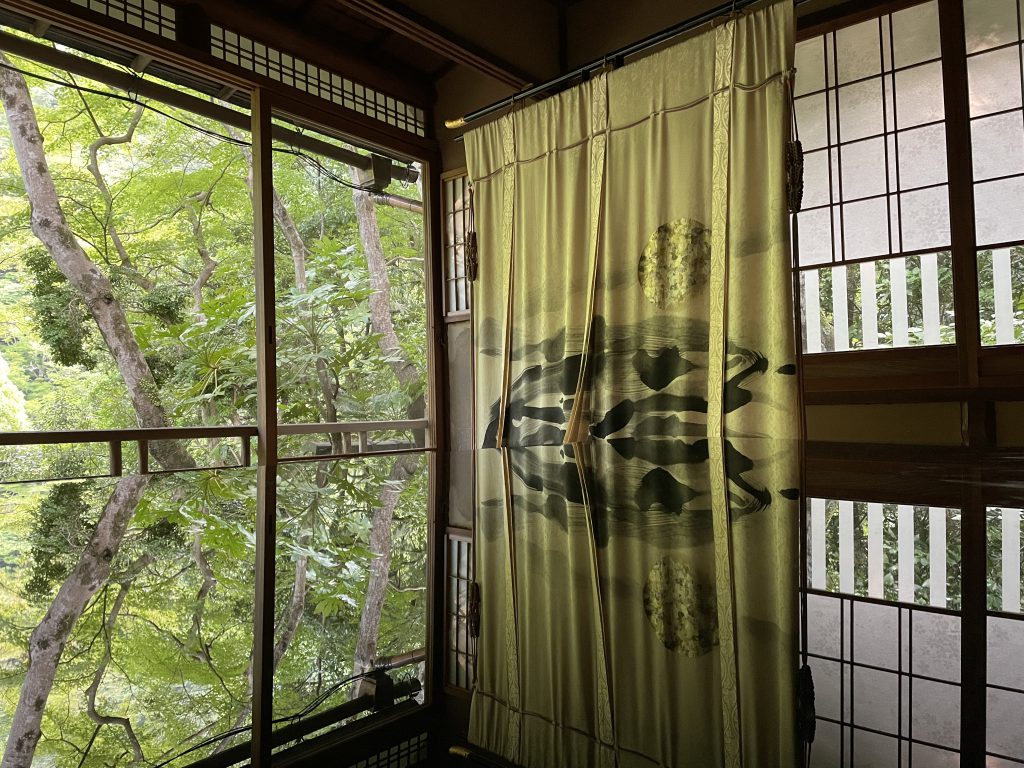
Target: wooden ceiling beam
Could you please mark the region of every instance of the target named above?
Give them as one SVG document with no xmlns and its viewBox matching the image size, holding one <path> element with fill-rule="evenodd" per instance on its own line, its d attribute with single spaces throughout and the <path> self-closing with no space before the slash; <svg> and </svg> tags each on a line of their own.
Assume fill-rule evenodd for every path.
<svg viewBox="0 0 1024 768">
<path fill-rule="evenodd" d="M 456 63 L 467 66 L 491 77 L 515 89 L 520 89 L 536 81 L 535 77 L 464 39 L 433 21 L 392 0 L 330 0 L 338 5 L 394 32 Z"/>
</svg>

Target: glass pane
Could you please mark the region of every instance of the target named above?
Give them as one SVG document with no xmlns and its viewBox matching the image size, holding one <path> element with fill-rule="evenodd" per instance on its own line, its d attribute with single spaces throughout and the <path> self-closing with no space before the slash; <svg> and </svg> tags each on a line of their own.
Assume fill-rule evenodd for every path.
<svg viewBox="0 0 1024 768">
<path fill-rule="evenodd" d="M 967 52 L 971 53 L 1009 43 L 1019 39 L 1018 30 L 1018 0 L 964 0 L 964 17 L 966 32 Z"/>
<path fill-rule="evenodd" d="M 810 585 L 814 588 L 932 606 L 949 610 L 960 610 L 960 512 L 954 509 L 896 504 L 879 504 L 829 499 L 808 499 L 808 542 Z"/>
<path fill-rule="evenodd" d="M 0 377 L 18 392 L 15 421 L 0 428 L 46 430 L 216 425 L 254 422 L 254 362 L 252 210 L 242 153 L 249 140 L 248 133 L 182 109 L 154 102 L 151 110 L 125 102 L 126 94 L 96 81 L 75 77 L 81 91 L 38 78 L 35 74 L 69 83 L 71 74 L 11 56 L 11 64 L 31 74 L 16 75 L 44 141 L 40 148 L 10 135 L 8 120 L 0 120 L 0 149 L 7 192 L 0 220 L 0 250 L 9 255 L 0 282 L 0 320 L 4 335 Z M 54 237 L 39 239 L 29 227 L 33 194 L 26 196 L 16 150 L 24 163 L 49 169 L 35 189 L 50 190 L 60 202 L 66 225 L 54 228 Z M 85 472 L 54 465 L 42 472 L 46 478 Z M 159 446 L 155 464 L 166 469 L 175 465 Z M 96 320 L 88 306 L 100 300 L 109 309 Z M 94 277 L 69 281 L 64 274 L 89 274 Z M 191 463 L 188 456 L 176 456 L 178 463 Z"/>
<path fill-rule="evenodd" d="M 900 188 L 904 190 L 924 186 L 943 183 L 947 180 L 947 165 L 945 131 L 945 125 L 935 125 L 902 132 L 897 136 L 899 157 Z"/>
<path fill-rule="evenodd" d="M 998 244 L 1024 240 L 1024 218 L 1021 214 L 1021 202 L 1024 198 L 1024 177 L 1019 176 L 1011 178 L 975 184 L 975 209 L 977 241 L 979 245 Z"/>
<path fill-rule="evenodd" d="M 839 658 L 840 651 L 839 620 L 840 599 L 814 594 L 807 596 L 808 652 L 833 658 Z"/>
<path fill-rule="evenodd" d="M 897 124 L 898 128 L 907 128 L 944 119 L 943 82 L 940 62 L 935 62 L 895 73 L 895 81 Z"/>
<path fill-rule="evenodd" d="M 1024 246 L 1014 246 L 1009 248 L 984 250 L 978 253 L 978 275 L 981 339 L 983 345 L 1010 344 L 1024 341 Z"/>
<path fill-rule="evenodd" d="M 425 413 L 426 335 L 423 220 L 419 181 L 400 180 L 406 169 L 396 164 L 385 190 L 368 174 L 329 157 L 281 144 L 274 149 L 276 259 L 278 416 L 281 423 L 313 423 L 421 419 Z M 328 439 L 328 454 L 348 452 L 341 433 L 321 437 L 289 436 L 283 449 L 292 454 L 314 455 Z M 319 136 L 324 142 L 353 150 L 334 138 Z M 369 435 L 374 445 L 390 438 L 385 435 Z M 412 437 L 400 434 L 397 439 L 408 446 Z"/>
<path fill-rule="evenodd" d="M 815 693 L 816 714 L 820 716 L 835 719 L 841 719 L 840 704 L 840 666 L 839 662 L 820 659 L 815 659 L 813 670 Z"/>
<path fill-rule="evenodd" d="M 894 41 L 894 63 L 896 68 L 907 67 L 940 57 L 938 10 L 937 2 L 926 2 L 892 14 L 892 30 Z"/>
<path fill-rule="evenodd" d="M 862 730 L 853 730 L 853 753 L 854 765 L 859 768 L 873 766 L 890 766 L 898 764 L 897 752 L 899 744 L 896 738 Z M 892 728 L 891 724 L 887 727 Z"/>
<path fill-rule="evenodd" d="M 829 208 L 801 212 L 798 217 L 799 223 L 799 260 L 802 265 L 820 264 L 832 261 L 832 214 Z"/>
<path fill-rule="evenodd" d="M 840 764 L 840 742 L 842 737 L 841 730 L 838 724 L 818 719 L 816 726 L 816 732 L 814 746 L 811 752 L 811 759 L 810 768 L 833 768 Z"/>
<path fill-rule="evenodd" d="M 913 761 L 914 768 L 961 768 L 960 756 L 958 752 L 950 750 L 941 749 L 921 744 L 914 743 L 912 747 Z M 985 768 L 992 768 L 987 762 Z"/>
<path fill-rule="evenodd" d="M 828 125 L 825 112 L 826 100 L 825 94 L 814 95 L 802 97 L 795 100 L 795 118 L 803 148 L 808 151 L 823 147 L 828 144 Z"/>
<path fill-rule="evenodd" d="M 1024 113 L 1017 111 L 974 120 L 971 124 L 973 169 L 975 181 L 1015 174 L 1024 173 Z"/>
<path fill-rule="evenodd" d="M 852 722 L 861 726 L 889 733 L 897 733 L 899 718 L 898 708 L 899 696 L 899 678 L 898 674 L 858 667 L 853 671 L 854 710 Z"/>
<path fill-rule="evenodd" d="M 77 766 L 88 751 L 87 765 L 125 764 L 134 754 L 119 725 L 97 730 L 95 717 L 128 718 L 138 742 L 137 764 L 189 764 L 212 753 L 226 738 L 215 736 L 237 726 L 246 739 L 250 717 L 247 672 L 251 672 L 256 471 L 214 471 L 125 477 L 119 480 L 29 484 L 5 489 L 0 506 L 0 539 L 5 567 L 0 570 L 0 601 L 3 605 L 4 696 L 0 696 L 0 719 L 10 727 L 21 687 L 31 670 L 35 683 L 53 682 L 48 694 L 12 739 L 41 724 L 42 735 L 35 751 L 33 765 Z M 31 644 L 35 650 L 31 669 L 26 651 Z M 60 646 L 55 658 L 44 651 Z M 184 759 L 175 757 L 197 746 Z"/>
<path fill-rule="evenodd" d="M 878 79 L 871 80 L 841 87 L 838 91 L 839 117 L 840 117 L 839 134 L 843 142 L 851 141 L 883 133 L 884 127 L 882 101 L 882 82 Z"/>
<path fill-rule="evenodd" d="M 794 88 L 794 95 L 798 96 L 823 89 L 825 85 L 824 64 L 824 49 L 820 37 L 796 43 L 795 62 L 796 73 Z"/>
<path fill-rule="evenodd" d="M 987 648 L 987 673 L 988 683 L 1024 692 L 1024 666 L 1020 663 L 1024 655 L 1024 623 L 1020 619 L 988 616 Z"/>
<path fill-rule="evenodd" d="M 883 138 L 878 138 L 846 145 L 841 148 L 842 166 L 842 196 L 845 201 L 882 194 L 886 193 L 886 171 L 885 144 Z"/>
<path fill-rule="evenodd" d="M 987 742 L 987 749 L 991 752 L 1020 761 L 1024 761 L 1024 730 L 1021 726 L 1021 714 L 1024 710 L 1024 694 L 997 689 L 989 688 L 987 694 L 987 716 L 986 720 Z"/>
<path fill-rule="evenodd" d="M 839 83 L 841 84 L 880 74 L 881 70 L 879 31 L 879 23 L 876 18 L 862 23 L 840 29 L 836 33 L 836 43 L 838 58 L 838 67 Z"/>
<path fill-rule="evenodd" d="M 899 664 L 899 633 L 898 629 L 899 609 L 893 605 L 880 605 L 869 603 L 859 603 L 855 605 L 853 620 L 854 630 L 854 661 L 895 671 Z"/>
<path fill-rule="evenodd" d="M 968 59 L 970 114 L 974 117 L 1021 107 L 1020 51 L 1018 46 L 979 54 Z"/>
<path fill-rule="evenodd" d="M 804 209 L 831 203 L 829 181 L 829 154 L 825 149 L 805 154 L 804 161 L 804 193 L 802 203 Z"/>
<path fill-rule="evenodd" d="M 960 687 L 916 678 L 913 682 L 913 702 L 912 721 L 914 738 L 955 749 L 959 747 L 960 739 Z"/>
<path fill-rule="evenodd" d="M 920 611 L 915 611 L 912 618 L 913 654 L 911 666 L 914 674 L 955 682 L 960 682 L 961 662 L 961 620 L 960 616 Z"/>
<path fill-rule="evenodd" d="M 409 454 L 359 459 L 292 463 L 281 467 L 278 484 L 277 603 L 280 607 L 276 620 L 277 651 L 281 656 L 275 672 L 274 710 L 280 726 L 346 701 L 361 690 L 361 683 L 352 677 L 367 672 L 377 659 L 408 654 L 426 648 L 427 578 L 428 461 L 423 454 Z M 421 658 L 388 674 L 395 680 L 423 676 Z"/>
<path fill-rule="evenodd" d="M 808 353 L 879 347 L 902 347 L 929 344 L 950 344 L 955 342 L 952 265 L 948 251 L 936 254 L 801 271 L 801 322 L 804 350 Z M 840 291 L 845 286 L 846 302 L 836 300 L 837 277 Z"/>
<path fill-rule="evenodd" d="M 950 242 L 949 192 L 946 186 L 904 193 L 900 195 L 900 211 L 902 226 L 902 249 L 909 251 L 948 247 Z"/>
<path fill-rule="evenodd" d="M 857 259 L 881 255 L 889 252 L 890 248 L 888 226 L 888 207 L 886 198 L 877 198 L 843 205 L 844 254 L 846 259 Z"/>
</svg>

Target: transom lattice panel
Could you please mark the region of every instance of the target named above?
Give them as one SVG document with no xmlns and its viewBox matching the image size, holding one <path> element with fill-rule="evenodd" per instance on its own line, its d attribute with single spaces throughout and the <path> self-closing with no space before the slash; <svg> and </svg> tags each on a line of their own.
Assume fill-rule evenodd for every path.
<svg viewBox="0 0 1024 768">
<path fill-rule="evenodd" d="M 110 18 L 170 39 L 176 39 L 175 7 L 155 0 L 71 0 L 74 4 L 102 14 Z"/>
<path fill-rule="evenodd" d="M 216 58 L 314 96 L 421 137 L 425 136 L 426 130 L 424 110 L 287 53 L 215 24 L 211 28 L 211 53 Z"/>
<path fill-rule="evenodd" d="M 425 762 L 428 756 L 428 737 L 426 733 L 422 733 L 417 736 L 403 741 L 353 765 L 352 768 L 404 768 L 419 765 Z"/>
</svg>

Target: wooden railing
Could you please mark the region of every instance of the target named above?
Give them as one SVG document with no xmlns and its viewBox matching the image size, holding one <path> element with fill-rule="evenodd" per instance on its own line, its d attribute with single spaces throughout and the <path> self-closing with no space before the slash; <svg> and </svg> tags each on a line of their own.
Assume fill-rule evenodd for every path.
<svg viewBox="0 0 1024 768">
<path fill-rule="evenodd" d="M 90 444 L 107 444 L 109 448 L 108 472 L 104 475 L 95 475 L 90 477 L 119 477 L 125 473 L 123 443 L 134 443 L 138 461 L 137 470 L 139 474 L 200 469 L 225 469 L 246 467 L 252 464 L 251 439 L 258 436 L 257 426 L 252 425 L 183 427 L 0 432 L 0 447 Z M 278 425 L 278 435 L 341 434 L 344 450 L 330 455 L 302 455 L 285 457 L 282 461 L 295 461 L 363 455 L 369 453 L 389 453 L 422 449 L 424 440 L 410 442 L 375 442 L 370 438 L 374 433 L 425 432 L 429 426 L 427 418 L 390 421 L 366 421 Z M 238 464 L 154 470 L 150 464 L 150 443 L 160 441 L 227 439 L 237 438 L 240 442 L 239 460 Z M 4 483 L 38 481 L 45 478 L 31 478 L 0 481 Z"/>
</svg>

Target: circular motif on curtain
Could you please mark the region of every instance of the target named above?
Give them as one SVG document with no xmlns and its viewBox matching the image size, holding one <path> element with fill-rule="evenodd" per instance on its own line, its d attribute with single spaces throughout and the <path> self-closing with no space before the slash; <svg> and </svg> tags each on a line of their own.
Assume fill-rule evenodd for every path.
<svg viewBox="0 0 1024 768">
<path fill-rule="evenodd" d="M 638 272 L 639 282 L 646 297 L 659 308 L 665 308 L 670 304 L 700 293 L 707 284 L 709 279 L 711 252 L 710 229 L 701 222 L 686 218 L 680 218 L 671 222 L 660 225 L 648 240 L 639 259 Z"/>
<path fill-rule="evenodd" d="M 644 587 L 643 598 L 645 614 L 658 637 L 667 649 L 691 657 L 697 657 L 710 651 L 719 642 L 716 608 L 711 588 L 698 582 L 690 568 L 671 557 L 666 557 L 655 564 L 649 574 Z"/>
</svg>

